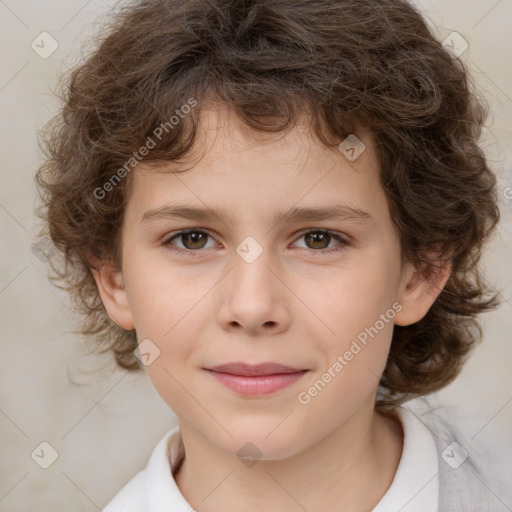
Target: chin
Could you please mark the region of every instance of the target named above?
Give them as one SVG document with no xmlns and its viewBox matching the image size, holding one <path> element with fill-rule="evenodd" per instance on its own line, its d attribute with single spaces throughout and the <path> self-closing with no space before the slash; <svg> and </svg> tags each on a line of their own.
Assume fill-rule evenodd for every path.
<svg viewBox="0 0 512 512">
<path fill-rule="evenodd" d="M 223 441 L 219 448 L 242 461 L 247 460 L 280 460 L 288 458 L 298 453 L 302 448 L 300 442 L 304 443 L 304 437 L 298 433 L 298 429 L 287 429 L 280 426 L 276 429 L 276 424 L 274 421 L 271 426 L 263 425 L 257 428 L 253 427 L 243 428 L 229 430 L 233 437 L 228 439 L 224 436 Z"/>
</svg>

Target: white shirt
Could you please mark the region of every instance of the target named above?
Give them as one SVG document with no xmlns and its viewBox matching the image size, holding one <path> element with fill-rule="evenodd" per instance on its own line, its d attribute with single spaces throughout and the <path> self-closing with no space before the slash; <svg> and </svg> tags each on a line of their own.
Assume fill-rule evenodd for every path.
<svg viewBox="0 0 512 512">
<path fill-rule="evenodd" d="M 396 413 L 404 432 L 404 444 L 398 467 L 391 485 L 372 512 L 439 512 L 439 457 L 435 439 L 430 431 L 413 412 L 404 407 L 397 407 Z M 132 478 L 103 510 L 103 512 L 190 512 L 194 510 L 181 493 L 172 474 L 183 458 L 184 452 L 178 425 L 165 435 L 153 450 L 146 467 Z"/>
</svg>

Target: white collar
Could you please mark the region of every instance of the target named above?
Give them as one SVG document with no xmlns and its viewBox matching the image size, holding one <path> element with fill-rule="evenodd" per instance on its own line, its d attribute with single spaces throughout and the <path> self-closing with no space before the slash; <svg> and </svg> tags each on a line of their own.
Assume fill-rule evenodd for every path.
<svg viewBox="0 0 512 512">
<path fill-rule="evenodd" d="M 388 490 L 371 512 L 388 512 L 392 510 L 403 512 L 437 512 L 439 505 L 439 461 L 436 444 L 431 432 L 412 411 L 404 407 L 397 407 L 395 411 L 399 418 L 404 432 L 404 441 L 401 458 L 393 480 Z"/>
</svg>

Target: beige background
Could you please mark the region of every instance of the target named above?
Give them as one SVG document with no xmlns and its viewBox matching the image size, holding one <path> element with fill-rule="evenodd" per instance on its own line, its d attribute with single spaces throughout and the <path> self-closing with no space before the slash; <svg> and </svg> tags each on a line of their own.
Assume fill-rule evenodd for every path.
<svg viewBox="0 0 512 512">
<path fill-rule="evenodd" d="M 33 177 L 41 158 L 35 134 L 56 110 L 57 104 L 51 93 L 59 73 L 80 59 L 79 47 L 91 36 L 110 2 L 57 0 L 42 2 L 31 0 L 0 0 L 1 56 L 0 83 L 1 129 L 0 255 L 0 511 L 95 511 L 103 507 L 124 483 L 144 466 L 155 443 L 175 424 L 175 418 L 150 385 L 145 375 L 137 377 L 115 370 L 108 360 L 88 356 L 84 343 L 72 332 L 76 319 L 66 310 L 66 298 L 45 280 L 46 267 L 31 251 L 36 231 L 33 209 L 36 196 Z M 486 278 L 503 289 L 504 306 L 484 317 L 485 337 L 456 382 L 433 399 L 453 407 L 452 419 L 469 440 L 465 447 L 472 457 L 482 446 L 494 452 L 494 471 L 512 475 L 512 343 L 509 336 L 512 329 L 512 199 L 506 200 L 506 187 L 512 187 L 512 76 L 511 67 L 512 35 L 512 0 L 422 0 L 419 4 L 436 26 L 442 40 L 456 30 L 470 45 L 462 58 L 467 62 L 492 109 L 483 143 L 499 178 L 503 221 L 485 257 Z M 41 469 L 30 455 L 44 440 L 57 450 L 58 458 L 48 469 Z M 31 47 L 31 42 L 45 30 L 59 43 L 56 51 L 44 60 Z M 500 496 L 512 511 L 512 488 L 508 496 Z M 492 489 L 492 480 L 485 483 Z"/>
</svg>

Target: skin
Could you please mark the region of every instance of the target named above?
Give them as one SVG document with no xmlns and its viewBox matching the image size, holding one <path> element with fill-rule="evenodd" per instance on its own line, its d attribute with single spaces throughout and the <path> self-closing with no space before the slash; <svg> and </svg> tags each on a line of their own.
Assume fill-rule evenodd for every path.
<svg viewBox="0 0 512 512">
<path fill-rule="evenodd" d="M 168 172 L 181 168 L 175 163 L 152 164 L 151 170 L 143 161 L 135 170 L 122 230 L 122 270 L 103 262 L 100 272 L 93 271 L 104 305 L 111 319 L 125 329 L 136 329 L 139 342 L 148 338 L 160 349 L 160 355 L 145 369 L 157 391 L 177 415 L 187 457 L 175 478 L 184 497 L 198 511 L 325 511 L 342 502 L 344 511 L 371 511 L 390 486 L 400 459 L 404 435 L 394 415 L 383 415 L 374 408 L 379 379 L 385 367 L 394 325 L 409 325 L 423 318 L 449 277 L 449 267 L 436 276 L 436 282 L 429 282 L 409 263 L 402 268 L 399 240 L 379 179 L 379 166 L 371 137 L 360 136 L 367 149 L 352 163 L 337 149 L 327 148 L 312 135 L 305 122 L 282 134 L 261 135 L 244 126 L 229 108 L 221 106 L 203 109 L 200 134 L 184 174 Z M 243 396 L 223 386 L 203 368 L 235 361 L 251 363 L 275 362 L 309 371 L 293 385 L 267 396 Z M 372 326 L 395 302 L 403 308 L 306 406 L 298 402 L 298 393 L 308 390 L 366 328 Z M 319 208 L 339 202 L 369 212 L 374 220 L 273 221 L 273 216 L 296 207 Z M 217 211 L 223 207 L 227 216 L 212 216 L 205 221 L 163 218 L 140 222 L 145 211 L 177 201 Z M 263 252 L 249 264 L 235 250 L 248 235 L 255 239 Z M 174 252 L 164 243 L 175 231 L 199 227 L 210 234 L 199 242 L 183 236 L 173 239 Z M 250 441 L 261 453 L 261 460 L 247 468 L 235 454 Z M 306 230 L 325 229 L 346 238 L 348 244 L 329 237 L 320 242 L 303 235 Z M 339 252 L 325 251 L 342 246 Z"/>
</svg>

